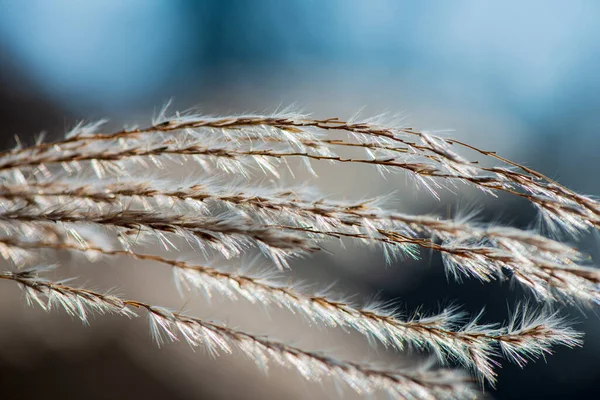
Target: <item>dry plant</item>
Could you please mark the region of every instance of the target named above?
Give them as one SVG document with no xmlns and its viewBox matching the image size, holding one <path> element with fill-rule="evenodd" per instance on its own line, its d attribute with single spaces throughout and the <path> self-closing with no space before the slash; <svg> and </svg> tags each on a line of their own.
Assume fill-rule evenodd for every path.
<svg viewBox="0 0 600 400">
<path fill-rule="evenodd" d="M 293 187 L 280 176 L 281 168 L 298 169 L 289 159 L 301 159 L 310 172 L 312 160 L 325 160 L 333 167 L 353 163 L 369 164 L 383 173 L 403 171 L 436 196 L 439 189 L 463 183 L 493 195 L 501 191 L 526 199 L 538 209 L 549 227 L 572 235 L 600 227 L 600 204 L 594 199 L 576 193 L 537 172 L 495 154 L 452 139 L 400 127 L 385 127 L 375 120 L 360 123 L 333 119 L 318 120 L 295 114 L 210 118 L 192 114 L 167 117 L 164 110 L 147 129 L 127 129 L 109 134 L 98 133 L 102 123 L 77 126 L 61 141 L 19 147 L 0 153 L 0 228 L 0 251 L 8 263 L 0 278 L 20 284 L 28 301 L 48 310 L 56 306 L 87 323 L 89 313 L 111 313 L 129 317 L 146 313 L 157 342 L 182 340 L 215 353 L 239 350 L 263 368 L 270 362 L 297 369 L 306 379 L 343 381 L 360 394 L 385 392 L 397 399 L 476 399 L 485 383 L 494 385 L 500 357 L 523 366 L 528 360 L 546 356 L 554 345 L 580 346 L 582 337 L 555 310 L 555 304 L 575 303 L 589 305 L 600 302 L 600 275 L 577 249 L 531 230 L 481 224 L 466 218 L 445 219 L 432 215 L 410 215 L 387 210 L 381 198 L 356 201 L 336 201 L 306 185 Z M 384 305 L 354 303 L 327 293 L 310 291 L 289 281 L 278 280 L 273 271 L 248 272 L 248 268 L 221 268 L 171 257 L 186 241 L 201 257 L 231 263 L 258 248 L 275 270 L 290 268 L 289 260 L 319 251 L 328 240 L 343 239 L 380 247 L 388 259 L 418 256 L 420 248 L 441 253 L 447 269 L 454 278 L 473 277 L 485 282 L 511 278 L 535 293 L 539 306 L 518 305 L 507 324 L 479 324 L 480 314 L 469 318 L 456 307 L 449 307 L 438 314 L 406 316 Z M 161 264 L 172 270 L 180 290 L 198 289 L 204 293 L 219 292 L 232 299 L 245 299 L 260 306 L 277 306 L 303 316 L 312 324 L 343 327 L 396 350 L 419 349 L 431 352 L 438 363 L 383 368 L 332 357 L 162 307 L 72 285 L 72 280 L 51 281 L 46 274 L 57 266 L 47 258 L 47 253 L 78 252 L 93 260 L 121 257 Z M 185 178 L 164 177 L 164 171 L 194 164 L 204 171 Z M 344 147 L 360 155 L 349 158 L 337 154 Z M 163 252 L 150 252 L 148 243 L 161 243 Z M 267 185 L 256 178 L 265 174 L 271 178 Z M 462 153 L 480 158 L 476 162 Z"/>
</svg>

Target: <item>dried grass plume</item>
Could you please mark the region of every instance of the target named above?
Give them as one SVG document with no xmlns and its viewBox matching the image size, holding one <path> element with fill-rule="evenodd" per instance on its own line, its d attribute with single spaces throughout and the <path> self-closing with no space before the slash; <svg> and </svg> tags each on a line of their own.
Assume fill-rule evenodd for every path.
<svg viewBox="0 0 600 400">
<path fill-rule="evenodd" d="M 445 188 L 466 184 L 491 195 L 502 192 L 523 198 L 537 208 L 550 230 L 573 235 L 600 227 L 600 203 L 593 198 L 578 194 L 541 174 L 515 162 L 457 140 L 407 128 L 381 125 L 377 120 L 358 122 L 291 114 L 205 117 L 196 114 L 167 116 L 165 108 L 148 127 L 101 133 L 102 122 L 78 126 L 59 141 L 17 147 L 0 153 L 0 252 L 6 261 L 0 279 L 22 286 L 28 302 L 46 309 L 59 308 L 87 323 L 90 313 L 148 316 L 153 337 L 159 342 L 181 340 L 214 353 L 242 352 L 263 368 L 272 363 L 295 369 L 309 380 L 332 379 L 362 394 L 383 392 L 400 399 L 472 399 L 481 394 L 482 385 L 496 383 L 496 368 L 503 358 L 522 366 L 529 360 L 547 356 L 554 346 L 580 347 L 583 337 L 556 311 L 561 304 L 594 305 L 600 301 L 600 274 L 576 248 L 534 231 L 476 223 L 467 218 L 446 219 L 435 215 L 410 215 L 386 209 L 384 199 L 335 200 L 311 186 L 293 184 L 281 169 L 312 171 L 311 163 L 324 162 L 342 170 L 346 164 L 364 164 L 384 174 L 403 172 L 434 195 Z M 400 351 L 415 347 L 431 353 L 436 361 L 401 367 L 374 366 L 305 349 L 238 329 L 221 322 L 206 320 L 147 303 L 77 286 L 67 277 L 58 281 L 49 280 L 47 272 L 60 273 L 61 267 L 46 255 L 64 252 L 85 254 L 90 262 L 121 257 L 159 264 L 172 270 L 178 288 L 207 293 L 218 292 L 232 299 L 245 299 L 258 306 L 280 307 L 305 318 L 311 325 L 338 326 L 357 332 L 369 340 Z M 539 304 L 517 304 L 507 324 L 480 324 L 480 315 L 467 316 L 457 307 L 449 307 L 436 314 L 407 314 L 380 304 L 361 304 L 325 291 L 312 291 L 303 286 L 277 277 L 277 271 L 291 268 L 293 258 L 308 257 L 324 248 L 328 241 L 343 239 L 382 249 L 389 261 L 417 256 L 422 250 L 439 252 L 450 275 L 458 280 L 469 276 L 485 282 L 510 278 L 533 292 Z M 243 266 L 246 255 L 259 250 L 271 268 L 257 272 Z M 201 261 L 183 260 L 176 256 L 182 245 L 193 248 Z M 182 178 L 167 174 L 171 169 L 185 170 L 191 164 L 196 172 Z M 148 243 L 160 243 L 162 251 L 152 251 Z M 303 167 L 289 160 L 302 160 Z M 229 268 L 215 267 L 217 261 Z"/>
</svg>

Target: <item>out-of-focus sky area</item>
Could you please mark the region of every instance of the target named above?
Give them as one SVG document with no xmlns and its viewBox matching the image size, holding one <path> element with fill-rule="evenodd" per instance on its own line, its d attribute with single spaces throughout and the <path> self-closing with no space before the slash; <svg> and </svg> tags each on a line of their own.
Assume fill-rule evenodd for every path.
<svg viewBox="0 0 600 400">
<path fill-rule="evenodd" d="M 147 124 L 153 113 L 172 97 L 174 110 L 198 106 L 200 111 L 213 114 L 272 111 L 290 105 L 319 116 L 350 116 L 359 110 L 366 117 L 383 112 L 402 115 L 411 127 L 431 129 L 456 129 L 455 135 L 533 166 L 574 189 L 600 196 L 600 156 L 600 1 L 567 0 L 490 1 L 478 0 L 431 1 L 372 0 L 248 0 L 94 1 L 0 0 L 0 99 L 1 143 L 11 145 L 14 133 L 26 137 L 44 130 L 55 138 L 81 119 L 92 120 L 107 117 L 117 126 L 127 123 Z M 589 332 L 585 350 L 564 351 L 523 371 L 508 365 L 501 371 L 498 391 L 489 391 L 495 398 L 596 398 L 600 368 L 598 316 L 575 311 L 574 317 L 589 321 L 579 327 Z M 506 311 L 506 288 L 491 290 L 477 283 L 447 284 L 442 270 L 434 286 L 421 282 L 419 292 L 385 287 L 383 297 L 405 296 L 410 306 L 428 302 L 435 306 L 440 287 L 451 286 L 445 297 L 478 306 L 495 301 L 496 309 Z M 183 399 L 196 398 L 187 391 L 172 392 L 168 382 L 142 393 L 148 399 L 169 396 Z M 14 367 L 0 366 L 15 382 L 31 382 Z M 598 242 L 586 238 L 590 253 L 597 254 Z M 119 361 L 121 348 L 106 345 Z M 496 204 L 499 211 L 494 216 L 515 211 Z M 517 217 L 517 222 L 535 217 L 533 212 Z M 144 375 L 140 372 L 138 385 L 143 386 Z M 208 390 L 207 398 L 220 395 Z M 476 294 L 464 298 L 466 290 Z"/>
<path fill-rule="evenodd" d="M 272 110 L 279 105 L 295 104 L 309 112 L 350 114 L 366 106 L 365 115 L 387 111 L 405 113 L 410 122 L 422 128 L 455 128 L 467 135 L 518 135 L 567 142 L 592 158 L 593 150 L 571 139 L 594 135 L 600 123 L 596 107 L 600 100 L 600 48 L 598 20 L 600 5 L 594 1 L 404 1 L 388 0 L 362 1 L 347 0 L 327 1 L 141 1 L 3 1 L 0 16 L 0 48 L 3 91 L 19 97 L 35 97 L 50 104 L 63 119 L 110 117 L 113 121 L 129 120 L 132 114 L 143 116 L 173 97 L 178 108 L 198 105 L 207 112 L 235 112 Z M 32 128 L 61 131 L 66 127 L 58 125 L 51 127 L 31 124 Z M 561 164 L 565 157 L 563 152 L 554 156 Z M 23 119 L 36 119 L 22 110 Z"/>
</svg>

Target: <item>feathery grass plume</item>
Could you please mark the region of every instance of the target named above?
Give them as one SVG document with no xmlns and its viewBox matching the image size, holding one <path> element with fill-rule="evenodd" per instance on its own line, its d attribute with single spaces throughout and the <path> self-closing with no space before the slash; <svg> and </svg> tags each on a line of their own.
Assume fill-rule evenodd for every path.
<svg viewBox="0 0 600 400">
<path fill-rule="evenodd" d="M 264 188 L 247 193 L 233 187 L 220 187 L 214 183 L 197 183 L 172 189 L 165 183 L 125 181 L 118 182 L 65 182 L 24 185 L 6 185 L 0 189 L 0 197 L 15 202 L 0 213 L 0 220 L 12 219 L 33 221 L 90 222 L 122 229 L 135 227 L 161 234 L 176 231 L 202 246 L 217 247 L 223 255 L 230 257 L 238 255 L 254 241 L 281 266 L 286 265 L 286 257 L 317 250 L 317 244 L 310 241 L 325 237 L 347 237 L 382 245 L 388 258 L 417 255 L 416 247 L 432 249 L 441 252 L 446 266 L 455 277 L 472 276 L 484 281 L 507 278 L 504 271 L 509 270 L 517 281 L 529 288 L 542 299 L 589 303 L 600 302 L 600 272 L 582 264 L 586 258 L 574 248 L 531 232 L 498 226 L 490 227 L 459 220 L 446 220 L 433 216 L 416 216 L 392 212 L 377 206 L 377 199 L 354 203 L 325 200 L 307 190 L 276 189 Z M 167 216 L 158 216 L 152 208 L 163 204 L 171 210 Z M 215 218 L 191 216 L 190 212 L 212 215 L 216 209 L 226 211 Z M 312 238 L 300 237 L 293 233 L 307 233 Z M 163 234 L 163 241 L 169 243 Z"/>
<path fill-rule="evenodd" d="M 354 329 L 370 339 L 403 351 L 406 343 L 414 347 L 430 349 L 443 362 L 453 360 L 472 370 L 491 383 L 495 382 L 494 361 L 491 357 L 496 354 L 495 345 L 511 350 L 506 352 L 509 359 L 521 365 L 525 364 L 525 357 L 533 358 L 546 354 L 551 344 L 561 344 L 573 347 L 580 344 L 580 335 L 567 326 L 560 326 L 561 319 L 555 314 L 537 319 L 535 324 L 527 323 L 530 328 L 515 334 L 515 322 L 511 321 L 510 330 L 491 325 L 478 325 L 476 318 L 466 324 L 460 322 L 465 316 L 455 307 L 451 307 L 436 315 L 403 318 L 398 311 L 374 303 L 361 306 L 323 292 L 309 292 L 290 282 L 282 282 L 273 277 L 268 276 L 242 274 L 165 258 L 158 255 L 134 253 L 122 250 L 112 250 L 55 242 L 36 242 L 22 243 L 9 239 L 0 239 L 0 243 L 7 248 L 26 249 L 45 249 L 68 250 L 112 256 L 128 256 L 138 260 L 156 262 L 172 267 L 177 280 L 187 287 L 204 290 L 209 296 L 212 291 L 218 291 L 233 299 L 241 297 L 255 304 L 273 304 L 303 315 L 311 322 Z M 529 319 L 545 312 L 520 310 Z"/>
<path fill-rule="evenodd" d="M 64 140 L 52 145 L 43 145 L 4 152 L 0 170 L 36 166 L 47 163 L 74 162 L 81 160 L 93 160 L 98 173 L 102 174 L 107 164 L 118 165 L 120 159 L 157 155 L 203 155 L 230 159 L 219 166 L 224 170 L 243 172 L 243 162 L 239 159 L 245 156 L 252 156 L 258 165 L 276 174 L 269 158 L 297 157 L 332 161 L 374 164 L 383 170 L 398 168 L 414 173 L 426 186 L 435 185 L 435 179 L 458 180 L 472 184 L 485 191 L 503 191 L 528 199 L 540 209 L 549 222 L 572 233 L 592 227 L 600 227 L 600 203 L 591 197 L 575 193 L 540 173 L 502 157 L 491 151 L 486 151 L 454 139 L 445 138 L 407 128 L 391 128 L 372 123 L 345 122 L 335 118 L 319 120 L 300 115 L 248 116 L 217 118 L 204 118 L 194 115 L 167 118 L 162 111 L 152 126 L 141 129 L 124 130 L 107 135 L 94 133 L 99 124 L 77 126 Z M 456 153 L 455 147 L 463 147 L 500 162 L 501 166 L 483 167 Z M 333 149 L 337 146 L 363 147 L 369 158 L 344 158 L 337 156 Z M 323 140 L 322 131 L 346 131 L 354 141 L 340 140 Z M 118 141 L 120 146 L 113 145 Z"/>
<path fill-rule="evenodd" d="M 82 321 L 87 322 L 87 312 L 113 313 L 129 316 L 138 316 L 134 309 L 141 309 L 147 312 L 153 336 L 157 342 L 183 340 L 193 346 L 201 346 L 214 356 L 220 352 L 231 353 L 236 348 L 266 370 L 270 361 L 284 366 L 296 368 L 306 379 L 318 381 L 325 376 L 344 382 L 360 394 L 368 394 L 378 391 L 383 391 L 394 397 L 403 398 L 434 399 L 468 399 L 476 397 L 470 379 L 459 371 L 444 369 L 433 370 L 425 364 L 404 369 L 381 369 L 360 363 L 340 360 L 324 354 L 305 350 L 263 337 L 234 329 L 227 326 L 178 313 L 142 302 L 133 300 L 124 300 L 114 296 L 85 289 L 72 287 L 60 282 L 53 282 L 38 276 L 41 269 L 33 268 L 16 272 L 6 271 L 0 274 L 0 279 L 11 280 L 18 283 L 25 289 L 28 301 L 36 303 L 45 309 L 60 306 L 71 315 L 79 317 Z"/>
<path fill-rule="evenodd" d="M 476 394 L 464 376 L 450 369 L 421 369 L 417 366 L 389 371 L 302 350 L 282 343 L 147 304 L 47 280 L 39 276 L 44 267 L 36 267 L 45 251 L 64 251 L 85 254 L 91 262 L 99 258 L 122 257 L 170 266 L 180 287 L 220 293 L 234 300 L 243 298 L 257 305 L 276 305 L 303 316 L 312 324 L 343 327 L 402 352 L 408 346 L 430 351 L 442 365 L 459 364 L 494 385 L 499 355 L 523 367 L 527 360 L 547 355 L 555 345 L 581 346 L 581 335 L 554 311 L 544 307 L 518 306 L 508 324 L 483 324 L 452 307 L 434 315 L 406 317 L 394 309 L 375 304 L 364 305 L 277 279 L 271 271 L 250 274 L 237 259 L 258 249 L 278 269 L 290 268 L 290 260 L 317 252 L 331 239 L 346 239 L 382 248 L 388 260 L 419 256 L 419 248 L 441 252 L 447 270 L 458 279 L 469 275 L 485 282 L 506 278 L 506 271 L 544 302 L 557 300 L 590 304 L 600 302 L 600 274 L 577 249 L 532 231 L 481 224 L 465 219 L 444 219 L 431 215 L 414 215 L 389 211 L 381 198 L 358 201 L 336 201 L 306 185 L 291 186 L 279 175 L 282 166 L 295 170 L 286 160 L 297 157 L 312 174 L 311 162 L 325 161 L 339 166 L 349 163 L 370 164 L 382 172 L 406 171 L 434 195 L 445 186 L 462 182 L 492 194 L 500 190 L 526 199 L 539 208 L 548 222 L 574 234 L 600 225 L 600 206 L 596 200 L 573 192 L 532 169 L 459 141 L 407 128 L 387 128 L 375 122 L 345 122 L 336 118 L 319 120 L 296 114 L 211 118 L 185 114 L 166 119 L 164 110 L 150 127 L 100 134 L 101 123 L 78 126 L 63 140 L 0 152 L 0 254 L 17 267 L 0 274 L 0 279 L 16 281 L 25 289 L 28 300 L 47 308 L 57 305 L 86 322 L 88 311 L 132 316 L 137 308 L 148 312 L 155 337 L 175 340 L 180 336 L 191 344 L 227 352 L 236 347 L 262 365 L 269 359 L 297 368 L 306 378 L 317 379 L 326 374 L 345 381 L 361 394 L 381 389 L 395 397 L 416 399 L 471 398 Z M 226 270 L 200 262 L 182 261 L 142 250 L 154 240 L 168 252 L 187 244 L 205 259 L 228 262 Z M 199 167 L 193 178 L 177 180 L 164 171 L 193 163 Z M 499 163 L 488 168 L 458 152 L 462 149 Z M 253 179 L 257 173 L 271 175 L 278 183 L 258 184 Z M 350 158 L 337 153 L 342 147 L 365 154 Z M 342 132 L 343 138 L 330 138 L 331 131 Z"/>
</svg>

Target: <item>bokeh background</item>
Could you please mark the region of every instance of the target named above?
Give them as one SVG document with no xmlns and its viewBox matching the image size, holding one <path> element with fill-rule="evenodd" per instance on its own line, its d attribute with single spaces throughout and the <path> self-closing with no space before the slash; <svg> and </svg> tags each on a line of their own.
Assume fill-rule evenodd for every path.
<svg viewBox="0 0 600 400">
<path fill-rule="evenodd" d="M 78 122 L 110 117 L 109 127 L 148 123 L 153 113 L 171 98 L 173 111 L 196 107 L 205 114 L 268 112 L 291 105 L 319 117 L 362 115 L 368 117 L 386 112 L 419 129 L 454 130 L 453 135 L 527 164 L 577 191 L 600 196 L 600 112 L 600 2 L 568 0 L 490 1 L 307 0 L 89 1 L 1 0 L 0 5 L 0 140 L 3 147 L 12 146 L 14 134 L 26 140 L 43 131 L 55 139 Z M 274 368 L 267 377 L 255 372 L 252 365 L 227 356 L 214 362 L 201 351 L 191 354 L 185 346 L 168 346 L 157 351 L 138 324 L 99 317 L 89 328 L 56 313 L 49 316 L 26 307 L 19 291 L 3 283 L 0 307 L 0 388 L 3 398 L 119 399 L 276 398 L 335 398 L 335 390 L 306 383 Z M 343 291 L 397 302 L 408 311 L 420 305 L 432 311 L 453 301 L 473 313 L 486 306 L 485 320 L 505 321 L 508 307 L 528 295 L 508 284 L 455 283 L 446 278 L 438 256 L 425 254 L 422 262 L 408 262 L 387 267 L 380 253 L 359 248 L 336 252 L 298 263 L 299 275 L 327 283 L 336 280 Z M 596 310 L 566 309 L 586 336 L 585 348 L 574 350 L 559 349 L 555 355 L 522 369 L 505 363 L 500 371 L 498 387 L 485 389 L 494 399 L 597 399 L 600 387 L 600 321 Z M 458 210 L 481 209 L 480 218 L 527 228 L 535 219 L 534 209 L 512 198 L 475 197 L 473 193 L 443 194 L 441 202 L 409 188 L 403 176 L 366 180 L 340 172 L 335 176 L 325 168 L 318 184 L 345 196 L 359 198 L 397 191 L 398 205 L 403 210 L 452 214 Z M 125 286 L 128 294 L 153 295 L 177 308 L 190 301 L 162 289 L 169 274 L 158 272 L 142 282 L 132 273 L 110 266 L 103 269 L 70 270 L 96 283 Z M 359 339 L 334 332 L 306 330 L 292 317 L 279 315 L 281 322 L 260 322 L 267 333 L 304 332 L 301 338 L 288 336 L 295 341 L 356 350 L 359 356 L 371 353 Z M 215 310 L 231 308 L 227 316 L 239 324 L 251 324 L 262 318 L 226 304 L 226 299 L 198 306 L 206 316 L 219 315 Z M 600 245 L 594 235 L 582 238 L 578 246 L 598 260 Z M 376 350 L 378 355 L 394 362 L 396 355 Z"/>
</svg>

